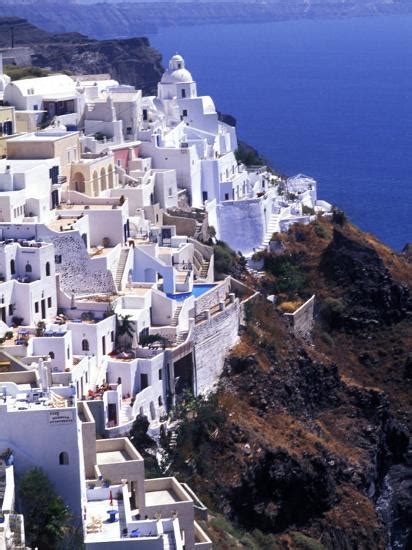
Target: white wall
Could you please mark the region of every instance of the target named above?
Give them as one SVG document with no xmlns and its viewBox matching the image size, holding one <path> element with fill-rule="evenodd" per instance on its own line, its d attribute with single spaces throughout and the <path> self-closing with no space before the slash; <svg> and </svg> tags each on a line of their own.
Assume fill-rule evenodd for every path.
<svg viewBox="0 0 412 550">
<path fill-rule="evenodd" d="M 263 241 L 266 226 L 263 208 L 263 202 L 259 199 L 248 199 L 250 200 L 232 201 L 228 201 L 216 206 L 217 222 L 217 238 L 224 241 L 232 248 L 236 251 L 240 251 L 245 254 L 253 252 L 253 249 L 259 247 Z"/>
<path fill-rule="evenodd" d="M 58 494 L 62 496 L 76 516 L 81 517 L 81 486 L 84 470 L 81 443 L 78 428 L 78 419 L 76 409 L 49 409 L 7 412 L 7 405 L 0 405 L 0 443 L 2 447 L 11 447 L 15 456 L 15 466 L 16 474 L 20 475 L 29 469 L 35 467 L 42 468 L 53 484 Z M 57 412 L 67 414 L 73 420 L 63 423 L 56 423 L 53 419 L 53 415 Z M 69 465 L 59 465 L 59 456 L 60 452 L 67 452 L 69 456 Z"/>
</svg>

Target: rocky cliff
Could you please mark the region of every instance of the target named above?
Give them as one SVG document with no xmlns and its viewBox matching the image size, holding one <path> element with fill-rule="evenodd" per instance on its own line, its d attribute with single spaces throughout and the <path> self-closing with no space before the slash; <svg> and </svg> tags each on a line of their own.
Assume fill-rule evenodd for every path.
<svg viewBox="0 0 412 550">
<path fill-rule="evenodd" d="M 209 402 L 203 401 L 181 408 L 178 414 L 181 424 L 177 431 L 177 446 L 168 449 L 170 468 L 190 481 L 212 508 L 230 522 L 217 515 L 211 522 L 211 533 L 220 548 L 246 547 L 251 548 L 363 549 L 410 548 L 412 544 L 412 468 L 408 448 L 412 417 L 412 404 L 409 388 L 411 373 L 412 307 L 409 291 L 412 280 L 412 267 L 402 255 L 397 255 L 378 241 L 349 224 L 341 214 L 333 221 L 322 219 L 308 226 L 295 225 L 287 235 L 277 235 L 279 253 L 264 253 L 265 275 L 260 281 L 247 280 L 263 293 L 261 298 L 248 308 L 248 324 L 239 344 L 229 357 L 216 394 Z M 302 340 L 289 333 L 281 311 L 289 304 L 298 302 L 314 292 L 317 296 L 315 326 L 312 340 Z M 265 300 L 265 295 L 275 292 L 278 300 L 275 305 Z"/>
<path fill-rule="evenodd" d="M 161 64 L 161 54 L 151 47 L 147 38 L 138 38 L 103 40 L 95 40 L 78 33 L 49 33 L 34 26 L 26 20 L 15 17 L 0 17 L 0 47 L 10 46 L 11 28 L 14 28 L 15 46 L 30 46 L 33 51 L 32 62 L 36 66 L 49 68 L 53 71 L 67 71 L 74 74 L 95 74 L 110 73 L 113 78 L 142 90 L 146 94 L 155 93 L 157 84 L 163 72 Z"/>
<path fill-rule="evenodd" d="M 33 23 L 51 31 L 80 31 L 88 35 L 100 38 L 134 36 L 138 33 L 153 33 L 160 27 L 174 25 L 208 24 L 240 22 L 263 22 L 290 19 L 313 18 L 348 17 L 371 15 L 411 13 L 412 9 L 409 0 L 271 0 L 264 2 L 251 2 L 247 0 L 226 1 L 210 0 L 199 2 L 190 1 L 178 2 L 172 0 L 163 2 L 136 1 L 120 2 L 63 2 L 59 0 L 42 0 L 42 9 L 32 9 L 37 0 L 0 0 L 0 13 L 27 18 Z"/>
</svg>

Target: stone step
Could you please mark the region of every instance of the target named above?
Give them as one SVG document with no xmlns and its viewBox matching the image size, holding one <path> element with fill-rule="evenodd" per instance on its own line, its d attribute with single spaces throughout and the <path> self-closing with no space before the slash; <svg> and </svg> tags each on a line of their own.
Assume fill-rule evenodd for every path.
<svg viewBox="0 0 412 550">
<path fill-rule="evenodd" d="M 187 338 L 188 334 L 188 332 L 181 332 L 177 334 L 176 344 L 179 345 L 185 342 Z"/>
</svg>

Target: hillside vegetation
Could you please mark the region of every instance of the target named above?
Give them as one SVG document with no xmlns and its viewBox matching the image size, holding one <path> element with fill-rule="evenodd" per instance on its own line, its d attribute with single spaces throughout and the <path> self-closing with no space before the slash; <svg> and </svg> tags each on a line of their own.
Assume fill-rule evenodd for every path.
<svg viewBox="0 0 412 550">
<path fill-rule="evenodd" d="M 278 236 L 284 246 L 282 255 L 267 253 L 265 257 L 266 276 L 256 284 L 263 296 L 249 308 L 247 327 L 238 346 L 231 353 L 216 393 L 208 400 L 190 400 L 176 412 L 181 422 L 177 432 L 177 445 L 168 450 L 171 471 L 184 478 L 196 489 L 215 513 L 208 530 L 220 549 L 231 548 L 384 549 L 390 527 L 392 542 L 400 540 L 406 549 L 412 542 L 410 529 L 412 514 L 411 471 L 406 462 L 412 415 L 410 344 L 412 340 L 410 285 L 412 280 L 412 267 L 405 258 L 337 216 L 334 221 L 321 219 L 309 226 L 295 225 L 287 235 Z M 316 293 L 316 321 L 312 341 L 299 340 L 289 333 L 281 314 L 281 301 L 301 300 Z M 389 504 L 396 513 L 396 520 L 383 526 L 376 507 L 384 478 L 393 477 L 393 496 Z M 278 292 L 279 300 L 275 306 L 265 299 L 264 294 Z M 288 273 L 293 284 L 287 286 Z"/>
</svg>

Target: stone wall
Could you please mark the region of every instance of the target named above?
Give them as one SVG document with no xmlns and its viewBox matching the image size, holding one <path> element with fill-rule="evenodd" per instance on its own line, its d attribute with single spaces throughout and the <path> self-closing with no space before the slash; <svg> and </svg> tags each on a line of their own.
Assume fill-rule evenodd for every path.
<svg viewBox="0 0 412 550">
<path fill-rule="evenodd" d="M 301 306 L 293 313 L 287 313 L 283 315 L 286 319 L 292 332 L 297 336 L 301 336 L 306 337 L 310 336 L 313 327 L 314 319 L 314 310 L 315 294 L 310 299 Z"/>
<path fill-rule="evenodd" d="M 184 217 L 176 216 L 171 215 L 167 213 L 163 213 L 163 221 L 165 225 L 171 225 L 176 227 L 176 235 L 194 236 L 196 232 L 196 220 L 194 219 Z"/>
<path fill-rule="evenodd" d="M 215 306 L 217 306 L 220 302 L 224 302 L 226 298 L 230 291 L 230 277 L 227 277 L 224 282 L 215 286 L 214 288 L 197 298 L 195 302 L 195 314 L 196 316 L 203 312 L 208 310 Z"/>
<path fill-rule="evenodd" d="M 221 312 L 213 316 L 208 320 L 195 325 L 193 329 L 193 337 L 196 373 L 196 384 L 195 388 L 196 394 L 205 393 L 213 388 L 217 381 L 223 369 L 225 358 L 230 349 L 238 342 L 238 334 L 240 311 L 240 306 L 237 299 L 234 303 L 229 305 Z"/>
<path fill-rule="evenodd" d="M 82 239 L 78 232 L 64 232 L 57 235 L 51 239 L 55 247 L 55 255 L 61 255 L 62 260 L 61 264 L 56 265 L 56 271 L 59 273 L 61 286 L 64 291 L 69 294 L 73 290 L 77 293 L 91 293 L 98 292 L 107 293 L 116 291 L 112 273 L 108 270 L 93 269 L 87 252 Z"/>
</svg>

